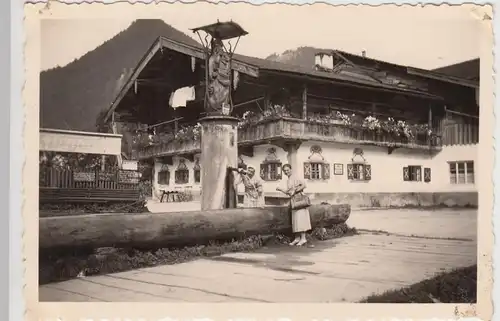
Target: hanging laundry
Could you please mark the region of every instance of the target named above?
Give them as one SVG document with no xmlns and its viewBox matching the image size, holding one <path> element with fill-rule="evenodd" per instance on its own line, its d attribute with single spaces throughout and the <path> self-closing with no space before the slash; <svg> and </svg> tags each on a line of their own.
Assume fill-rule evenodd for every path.
<svg viewBox="0 0 500 321">
<path fill-rule="evenodd" d="M 329 54 L 323 53 L 317 53 L 315 57 L 315 65 L 323 69 L 332 70 L 333 68 L 333 56 Z"/>
<path fill-rule="evenodd" d="M 195 57 L 191 57 L 191 68 L 193 73 L 195 71 L 196 63 L 196 59 Z"/>
<path fill-rule="evenodd" d="M 239 72 L 235 70 L 233 72 L 233 90 L 236 90 L 238 85 L 239 79 Z"/>
<path fill-rule="evenodd" d="M 190 87 L 185 87 L 177 89 L 171 96 L 169 102 L 170 106 L 175 109 L 175 108 L 180 107 L 185 107 L 187 101 L 191 101 L 195 99 L 195 93 L 194 86 Z"/>
</svg>

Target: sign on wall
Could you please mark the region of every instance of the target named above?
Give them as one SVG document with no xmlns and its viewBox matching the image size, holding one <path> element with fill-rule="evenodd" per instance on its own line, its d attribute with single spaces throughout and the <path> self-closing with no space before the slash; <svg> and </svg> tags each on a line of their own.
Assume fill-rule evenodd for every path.
<svg viewBox="0 0 500 321">
<path fill-rule="evenodd" d="M 122 169 L 124 170 L 137 171 L 138 169 L 138 161 L 132 160 L 123 160 L 122 165 Z"/>
<path fill-rule="evenodd" d="M 343 175 L 343 164 L 335 163 L 334 166 L 334 175 Z"/>
<path fill-rule="evenodd" d="M 139 183 L 139 181 L 140 173 L 136 171 L 121 170 L 118 174 L 118 179 L 119 183 L 124 183 L 135 184 Z"/>
<path fill-rule="evenodd" d="M 95 172 L 90 172 L 73 172 L 73 180 L 77 182 L 91 182 L 95 181 Z"/>
<path fill-rule="evenodd" d="M 90 154 L 109 155 L 119 155 L 121 152 L 121 135 L 87 132 L 69 131 L 65 130 L 47 129 L 40 129 L 39 148 L 42 151 L 49 151 Z"/>
</svg>

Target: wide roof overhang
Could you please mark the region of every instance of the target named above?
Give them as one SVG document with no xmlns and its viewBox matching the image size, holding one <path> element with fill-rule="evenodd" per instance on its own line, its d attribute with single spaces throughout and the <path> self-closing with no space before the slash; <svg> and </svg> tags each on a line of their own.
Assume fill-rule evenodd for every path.
<svg viewBox="0 0 500 321">
<path fill-rule="evenodd" d="M 313 70 L 307 70 L 303 67 L 280 63 L 275 62 L 258 58 L 244 56 L 236 54 L 233 58 L 231 66 L 233 70 L 253 78 L 258 78 L 262 75 L 299 79 L 306 83 L 319 83 L 353 87 L 361 88 L 371 90 L 389 92 L 431 100 L 438 101 L 443 101 L 442 97 L 426 92 L 379 83 L 337 74 Z M 200 60 L 205 60 L 206 54 L 202 46 L 194 46 L 172 40 L 165 37 L 158 37 L 134 69 L 110 106 L 106 114 L 105 119 L 107 121 L 120 104 L 124 98 L 132 89 L 137 80 L 148 67 L 153 58 L 166 49 L 181 55 L 187 58 L 192 58 Z M 440 74 L 414 68 L 408 68 L 408 73 L 423 77 L 431 78 L 442 81 L 454 83 L 468 87 L 475 87 L 476 83 L 459 79 L 450 79 Z M 171 92 L 186 86 L 192 86 L 198 84 L 202 79 L 192 79 L 169 88 Z"/>
</svg>

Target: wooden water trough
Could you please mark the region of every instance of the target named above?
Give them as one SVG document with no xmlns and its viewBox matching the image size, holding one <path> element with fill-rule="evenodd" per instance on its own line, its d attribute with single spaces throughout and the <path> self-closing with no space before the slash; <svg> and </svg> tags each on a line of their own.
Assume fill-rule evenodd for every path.
<svg viewBox="0 0 500 321">
<path fill-rule="evenodd" d="M 224 241 L 251 235 L 264 235 L 274 233 L 286 233 L 291 231 L 291 221 L 289 208 L 285 206 L 271 206 L 263 208 L 236 208 L 220 210 L 160 213 L 140 213 L 136 214 L 122 213 L 75 215 L 71 215 L 52 217 L 43 217 L 39 219 L 39 249 L 66 249 L 112 247 L 135 248 L 152 248 L 186 246 L 204 244 L 214 240 Z M 351 210 L 350 205 L 344 204 L 334 205 L 324 204 L 309 207 L 312 227 L 327 227 L 346 222 L 350 215 Z"/>
</svg>

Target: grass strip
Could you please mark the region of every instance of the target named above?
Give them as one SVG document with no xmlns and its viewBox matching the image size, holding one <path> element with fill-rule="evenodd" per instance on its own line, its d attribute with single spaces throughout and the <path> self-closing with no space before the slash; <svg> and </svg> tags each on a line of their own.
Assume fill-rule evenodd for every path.
<svg viewBox="0 0 500 321">
<path fill-rule="evenodd" d="M 447 272 L 441 273 L 430 279 L 424 280 L 410 286 L 401 289 L 388 291 L 381 294 L 371 295 L 360 302 L 363 303 L 477 303 L 477 265 L 461 268 Z"/>
</svg>

